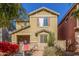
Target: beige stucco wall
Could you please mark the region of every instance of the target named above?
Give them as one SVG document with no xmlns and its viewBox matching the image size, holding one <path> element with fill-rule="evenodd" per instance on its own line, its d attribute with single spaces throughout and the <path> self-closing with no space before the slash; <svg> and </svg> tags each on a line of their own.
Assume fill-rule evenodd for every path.
<svg viewBox="0 0 79 59">
<path fill-rule="evenodd" d="M 22 28 L 23 26 L 24 28 L 24 22 L 19 21 L 19 23 L 17 20 L 16 24 L 16 28 L 17 30 Z"/>
<path fill-rule="evenodd" d="M 35 14 L 29 16 L 30 24 L 30 28 L 25 29 L 16 33 L 12 34 L 12 42 L 13 42 L 17 43 L 17 39 L 16 35 L 30 35 L 30 42 L 33 43 L 38 43 L 38 37 L 35 36 L 35 32 L 36 33 L 41 30 L 44 29 L 45 29 L 55 34 L 55 38 L 56 40 L 55 41 L 57 42 L 57 15 L 51 13 L 44 10 L 43 10 L 39 12 L 38 12 Z M 48 27 L 39 27 L 37 24 L 38 17 L 50 17 L 50 26 Z M 17 25 L 17 28 L 19 28 L 18 22 L 16 25 Z M 19 22 L 19 24 L 20 24 L 20 23 Z"/>
<path fill-rule="evenodd" d="M 25 27 L 29 25 L 29 22 L 25 21 L 16 21 L 16 29 L 18 30 Z"/>
<path fill-rule="evenodd" d="M 55 35 L 56 40 L 57 38 L 57 15 L 51 13 L 44 10 L 42 11 L 41 11 L 35 14 L 30 16 L 30 21 L 31 29 L 34 29 L 30 31 L 32 32 L 36 32 L 42 29 L 45 29 L 49 31 L 54 33 Z M 50 26 L 48 27 L 43 27 L 43 28 L 38 26 L 37 24 L 39 16 L 40 17 L 49 17 L 50 19 Z"/>
<path fill-rule="evenodd" d="M 31 37 L 30 28 L 23 30 L 18 32 L 11 35 L 12 41 L 13 43 L 17 43 L 17 35 L 30 35 Z"/>
</svg>

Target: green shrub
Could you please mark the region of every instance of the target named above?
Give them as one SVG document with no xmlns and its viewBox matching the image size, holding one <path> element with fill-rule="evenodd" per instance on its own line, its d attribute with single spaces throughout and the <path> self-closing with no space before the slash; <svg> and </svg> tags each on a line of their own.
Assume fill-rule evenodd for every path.
<svg viewBox="0 0 79 59">
<path fill-rule="evenodd" d="M 54 46 L 54 42 L 55 38 L 54 33 L 52 34 L 53 33 L 49 33 L 48 45 L 48 46 L 52 47 L 50 46 Z"/>
<path fill-rule="evenodd" d="M 45 47 L 43 55 L 46 56 L 62 56 L 63 54 L 63 52 L 59 49 L 55 47 Z"/>
<path fill-rule="evenodd" d="M 54 53 L 58 56 L 63 56 L 64 55 L 64 51 L 60 50 L 62 49 L 56 49 L 58 50 Z"/>
</svg>

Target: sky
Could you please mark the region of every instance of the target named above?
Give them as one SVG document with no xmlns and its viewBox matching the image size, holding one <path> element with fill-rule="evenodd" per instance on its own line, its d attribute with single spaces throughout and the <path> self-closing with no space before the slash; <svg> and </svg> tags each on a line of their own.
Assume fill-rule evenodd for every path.
<svg viewBox="0 0 79 59">
<path fill-rule="evenodd" d="M 22 6 L 26 9 L 26 13 L 28 13 L 32 12 L 32 11 L 37 9 L 41 7 L 45 7 L 55 11 L 61 14 L 58 16 L 58 24 L 59 24 L 64 16 L 72 6 L 74 4 L 68 3 L 23 3 Z"/>
</svg>

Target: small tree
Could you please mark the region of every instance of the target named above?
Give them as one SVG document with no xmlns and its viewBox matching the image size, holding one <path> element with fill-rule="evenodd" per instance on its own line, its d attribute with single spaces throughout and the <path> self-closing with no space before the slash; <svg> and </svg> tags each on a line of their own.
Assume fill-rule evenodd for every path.
<svg viewBox="0 0 79 59">
<path fill-rule="evenodd" d="M 54 42 L 55 38 L 54 33 L 49 32 L 51 33 L 49 33 L 48 45 L 49 47 L 54 46 Z"/>
<path fill-rule="evenodd" d="M 79 9 L 78 9 L 72 13 L 72 17 L 73 15 L 74 17 L 79 19 Z"/>
</svg>

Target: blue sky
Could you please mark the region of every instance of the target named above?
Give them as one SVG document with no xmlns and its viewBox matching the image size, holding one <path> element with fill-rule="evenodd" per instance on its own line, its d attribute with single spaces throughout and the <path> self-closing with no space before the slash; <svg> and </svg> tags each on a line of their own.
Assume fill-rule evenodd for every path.
<svg viewBox="0 0 79 59">
<path fill-rule="evenodd" d="M 26 10 L 27 13 L 31 12 L 36 9 L 42 7 L 46 7 L 55 11 L 61 14 L 59 16 L 58 19 L 58 23 L 60 23 L 60 21 L 61 21 L 63 17 L 72 6 L 74 4 L 68 3 L 23 3 L 22 5 Z"/>
</svg>

